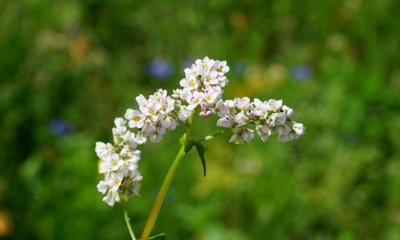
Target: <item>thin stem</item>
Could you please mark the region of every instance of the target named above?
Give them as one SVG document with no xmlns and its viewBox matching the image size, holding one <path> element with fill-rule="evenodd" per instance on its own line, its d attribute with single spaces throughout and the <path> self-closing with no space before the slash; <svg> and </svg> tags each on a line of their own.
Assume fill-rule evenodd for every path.
<svg viewBox="0 0 400 240">
<path fill-rule="evenodd" d="M 188 121 L 186 124 L 186 133 L 184 134 L 185 138 L 172 164 L 169 169 L 167 174 L 163 181 L 162 185 L 153 205 L 152 209 L 150 213 L 142 234 L 140 240 L 147 240 L 153 228 L 156 221 L 162 204 L 165 198 L 165 196 L 168 190 L 176 171 L 178 165 L 185 154 L 185 148 L 190 139 L 191 135 L 191 126 L 193 115 L 188 119 Z"/>
<path fill-rule="evenodd" d="M 136 240 L 134 233 L 131 226 L 129 217 L 127 211 L 126 206 L 124 209 L 124 216 L 126 224 L 132 240 Z"/>
<path fill-rule="evenodd" d="M 196 142 L 201 142 L 210 140 L 219 135 L 225 133 L 223 130 L 220 130 L 214 133 L 215 134 L 208 135 L 200 139 L 196 140 Z"/>
</svg>

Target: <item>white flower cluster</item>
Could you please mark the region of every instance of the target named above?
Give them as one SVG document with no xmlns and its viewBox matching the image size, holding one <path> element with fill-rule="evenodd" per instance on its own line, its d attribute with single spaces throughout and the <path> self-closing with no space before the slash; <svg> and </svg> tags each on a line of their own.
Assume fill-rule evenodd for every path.
<svg viewBox="0 0 400 240">
<path fill-rule="evenodd" d="M 139 105 L 139 109 L 129 109 L 126 111 L 125 118 L 129 121 L 128 126 L 133 129 L 135 128 L 139 129 L 137 136 L 139 138 L 137 142 L 139 144 L 143 144 L 149 139 L 153 142 L 159 142 L 165 133 L 167 129 L 173 130 L 177 127 L 175 108 L 175 100 L 167 95 L 167 91 L 160 89 L 152 95 L 147 99 L 143 95 L 139 95 L 136 99 L 137 104 Z"/>
<path fill-rule="evenodd" d="M 97 187 L 99 192 L 105 194 L 104 201 L 111 206 L 120 201 L 122 196 L 125 198 L 139 194 L 140 181 L 143 179 L 138 169 L 138 160 L 139 162 L 141 152 L 136 149 L 137 143 L 140 139 L 133 133 L 127 130 L 125 120 L 121 118 L 115 118 L 115 126 L 112 130 L 114 139 L 114 145 L 109 143 L 97 142 L 95 150 L 100 159 L 99 166 L 99 173 L 104 174 L 104 180 L 100 181 Z"/>
<path fill-rule="evenodd" d="M 252 103 L 248 97 L 241 98 L 236 98 L 233 100 L 220 100 L 216 103 L 215 112 L 220 118 L 217 122 L 217 126 L 233 129 L 233 134 L 229 141 L 238 144 L 244 144 L 250 142 L 254 137 L 254 129 L 247 127 L 250 124 L 254 124 L 256 132 L 263 141 L 265 141 L 273 134 L 278 134 L 278 141 L 285 142 L 297 139 L 303 134 L 305 129 L 303 124 L 294 122 L 289 118 L 293 115 L 293 110 L 285 105 L 282 104 L 282 100 L 277 100 L 271 99 L 267 101 L 262 101 L 256 98 Z"/>
<path fill-rule="evenodd" d="M 180 81 L 180 85 L 184 88 L 175 90 L 172 96 L 180 102 L 181 106 L 179 110 L 179 120 L 185 121 L 191 114 L 196 107 L 200 105 L 201 109 L 200 116 L 205 117 L 210 116 L 213 112 L 212 110 L 215 104 L 222 96 L 223 92 L 222 88 L 226 86 L 228 82 L 228 80 L 225 75 L 229 71 L 229 67 L 226 65 L 226 61 L 213 60 L 206 57 L 202 60 L 198 59 L 191 67 L 185 69 L 185 78 Z M 183 103 L 187 103 L 189 105 L 184 105 Z"/>
<path fill-rule="evenodd" d="M 99 171 L 105 177 L 97 186 L 99 192 L 105 194 L 104 201 L 111 206 L 120 201 L 134 195 L 138 195 L 142 177 L 138 169 L 138 162 L 140 158 L 140 152 L 136 146 L 146 143 L 148 139 L 152 142 L 159 142 L 167 130 L 174 130 L 178 124 L 178 120 L 185 122 L 193 115 L 197 107 L 200 107 L 200 117 L 207 117 L 216 113 L 220 118 L 216 125 L 222 127 L 231 128 L 233 132 L 230 142 L 241 144 L 247 143 L 254 138 L 254 130 L 247 125 L 254 124 L 257 133 L 264 142 L 270 135 L 277 134 L 280 141 L 284 142 L 295 139 L 304 133 L 304 126 L 291 120 L 293 110 L 276 100 L 262 101 L 256 98 L 252 103 L 248 97 L 222 101 L 223 87 L 227 86 L 228 80 L 225 75 L 230 70 L 225 61 L 220 61 L 206 58 L 196 60 L 193 65 L 185 69 L 185 78 L 180 81 L 181 88 L 174 90 L 172 96 L 168 96 L 166 90 L 160 89 L 146 99 L 142 94 L 136 97 L 138 109 L 128 108 L 123 118 L 115 118 L 115 128 L 112 129 L 114 144 L 100 142 L 96 143 L 96 154 L 100 158 Z"/>
</svg>

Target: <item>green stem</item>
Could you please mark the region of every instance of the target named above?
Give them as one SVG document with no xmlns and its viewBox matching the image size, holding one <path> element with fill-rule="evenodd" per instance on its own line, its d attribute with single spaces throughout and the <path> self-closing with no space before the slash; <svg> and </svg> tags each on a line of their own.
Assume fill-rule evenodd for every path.
<svg viewBox="0 0 400 240">
<path fill-rule="evenodd" d="M 136 240 L 134 233 L 131 226 L 130 221 L 126 208 L 124 208 L 124 216 L 126 224 L 128 228 L 128 230 L 130 234 L 132 240 Z"/>
<path fill-rule="evenodd" d="M 186 124 L 186 133 L 184 134 L 185 138 L 172 164 L 169 169 L 167 174 L 163 181 L 162 185 L 153 205 L 152 209 L 150 213 L 142 234 L 140 240 L 147 240 L 153 228 L 156 221 L 162 204 L 165 198 L 165 196 L 168 190 L 172 180 L 174 176 L 178 165 L 185 154 L 185 148 L 190 139 L 191 135 L 191 126 L 193 115 L 188 119 L 188 122 Z"/>
<path fill-rule="evenodd" d="M 196 142 L 201 142 L 210 140 L 217 136 L 221 134 L 222 134 L 226 133 L 222 130 L 217 131 L 216 133 L 209 135 L 206 136 L 200 139 L 196 140 Z"/>
</svg>

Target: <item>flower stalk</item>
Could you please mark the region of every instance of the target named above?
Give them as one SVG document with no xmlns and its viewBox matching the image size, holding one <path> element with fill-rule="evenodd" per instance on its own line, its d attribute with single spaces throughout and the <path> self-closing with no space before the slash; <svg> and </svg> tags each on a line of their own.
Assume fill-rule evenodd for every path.
<svg viewBox="0 0 400 240">
<path fill-rule="evenodd" d="M 167 174 L 163 182 L 159 192 L 156 198 L 143 231 L 140 240 L 147 240 L 153 228 L 156 221 L 163 202 L 166 194 L 169 188 L 178 166 L 181 160 L 185 154 L 185 148 L 191 137 L 192 128 L 191 127 L 193 115 L 191 115 L 187 122 L 186 127 L 186 131 L 184 135 L 183 134 L 184 139 L 183 143 L 180 148 L 172 164 L 169 169 Z"/>
<path fill-rule="evenodd" d="M 124 210 L 124 217 L 128 230 L 132 240 L 136 240 L 134 233 L 131 226 L 129 217 L 127 211 L 126 207 Z"/>
</svg>

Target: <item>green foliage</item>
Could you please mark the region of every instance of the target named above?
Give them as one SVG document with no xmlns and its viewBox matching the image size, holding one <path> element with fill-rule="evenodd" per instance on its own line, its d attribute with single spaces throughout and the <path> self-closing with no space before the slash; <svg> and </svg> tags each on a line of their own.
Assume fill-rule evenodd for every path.
<svg viewBox="0 0 400 240">
<path fill-rule="evenodd" d="M 229 145 L 227 136 L 221 135 L 204 143 L 207 149 L 207 179 L 199 172 L 206 170 L 203 150 L 195 144 L 203 166 L 199 165 L 196 153 L 189 152 L 179 167 L 153 232 L 165 232 L 169 239 L 245 240 L 250 239 L 400 239 L 400 177 L 400 141 L 397 133 L 400 128 L 400 70 L 398 14 L 400 1 L 300 1 L 279 0 L 271 1 L 254 0 L 237 2 L 225 0 L 199 1 L 184 1 L 72 0 L 68 1 L 27 0 L 23 1 L 0 1 L 0 145 L 0 239 L 130 239 L 120 207 L 111 208 L 102 202 L 95 186 L 101 177 L 97 172 L 97 161 L 94 151 L 95 142 L 110 140 L 113 117 L 123 115 L 126 108 L 133 105 L 136 95 L 153 93 L 158 88 L 175 89 L 183 75 L 183 65 L 187 60 L 208 56 L 215 59 L 226 59 L 231 69 L 225 97 L 248 96 L 264 99 L 279 98 L 295 109 L 295 118 L 306 125 L 306 134 L 296 142 L 281 145 L 274 137 L 265 143 L 256 140 L 247 146 Z M 181 125 L 175 132 L 168 133 L 161 143 L 142 147 L 141 172 L 144 177 L 140 197 L 132 199 L 127 205 L 135 233 L 139 235 L 164 176 L 179 147 L 178 138 L 184 131 Z M 193 140 L 215 132 L 215 119 L 193 121 Z M 161 60 L 169 64 L 170 75 L 151 68 L 153 60 Z"/>
</svg>

